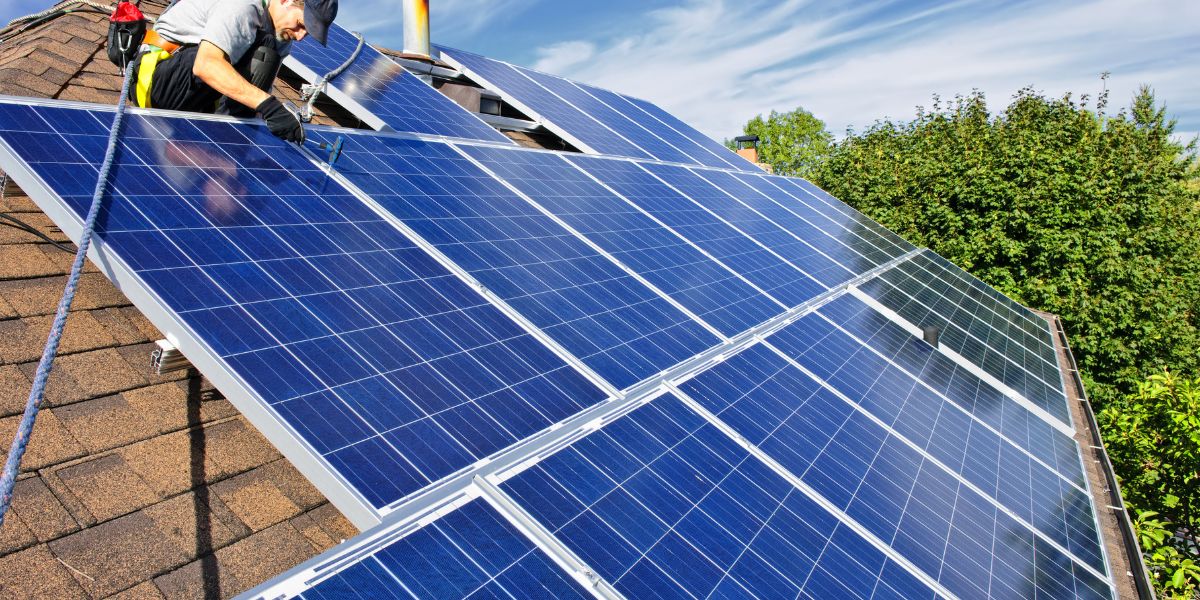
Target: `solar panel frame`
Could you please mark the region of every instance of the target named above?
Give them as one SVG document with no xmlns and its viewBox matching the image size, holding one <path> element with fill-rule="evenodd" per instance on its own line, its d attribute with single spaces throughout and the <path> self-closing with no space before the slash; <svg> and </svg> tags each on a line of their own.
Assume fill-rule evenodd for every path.
<svg viewBox="0 0 1200 600">
<path fill-rule="evenodd" d="M 364 44 L 360 54 L 347 69 L 326 84 L 324 94 L 376 130 L 408 132 L 436 137 L 469 139 L 511 146 L 515 143 L 482 120 L 410 73 L 402 66 L 368 44 Z M 310 84 L 314 84 L 350 57 L 358 41 L 349 32 L 335 23 L 329 26 L 329 47 L 320 47 L 311 43 L 293 45 L 292 53 L 283 60 L 283 66 L 295 73 Z"/>
</svg>

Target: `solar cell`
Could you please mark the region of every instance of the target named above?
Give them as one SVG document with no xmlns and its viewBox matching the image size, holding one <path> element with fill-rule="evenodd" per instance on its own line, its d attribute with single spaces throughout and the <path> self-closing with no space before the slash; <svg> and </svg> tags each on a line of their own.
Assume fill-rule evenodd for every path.
<svg viewBox="0 0 1200 600">
<path fill-rule="evenodd" d="M 558 156 L 550 153 L 467 146 L 462 150 L 493 173 L 503 179 L 684 306 L 727 336 L 736 335 L 783 312 L 784 307 L 738 276 L 737 272 L 718 262 L 616 195 Z"/>
<path fill-rule="evenodd" d="M 775 252 L 687 198 L 630 161 L 571 155 L 569 160 L 692 243 L 734 270 L 756 286 L 787 306 L 796 306 L 824 291 L 826 287 Z"/>
<path fill-rule="evenodd" d="M 399 221 L 405 224 L 543 331 L 620 390 L 665 369 L 720 341 L 718 337 L 624 270 L 445 144 L 380 136 L 348 134 L 337 170 Z"/>
<path fill-rule="evenodd" d="M 407 71 L 394 61 L 369 45 L 364 45 L 359 56 L 351 65 L 328 84 L 326 89 L 329 96 L 375 129 L 390 130 L 487 141 L 513 145 L 511 140 Z M 358 43 L 353 34 L 333 23 L 329 28 L 327 48 L 314 43 L 296 43 L 283 64 L 311 83 L 340 66 L 351 56 Z"/>
<path fill-rule="evenodd" d="M 501 487 L 616 590 L 631 598 L 662 597 L 697 598 L 710 597 L 933 598 L 934 592 L 908 571 L 687 408 L 669 394 L 659 398 L 504 482 Z"/>
<path fill-rule="evenodd" d="M 463 51 L 439 47 L 444 58 L 459 67 L 478 83 L 503 95 L 514 105 L 580 149 L 606 154 L 644 158 L 652 158 L 648 154 L 575 106 L 552 94 L 509 64 Z"/>
<path fill-rule="evenodd" d="M 289 581 L 251 591 L 248 596 L 265 598 L 296 597 L 312 600 L 371 600 L 385 598 L 589 598 L 589 594 L 482 499 L 475 499 L 428 524 L 398 528 L 375 533 L 375 537 L 332 556 L 324 556 L 312 566 L 304 568 Z M 346 555 L 354 555 L 352 563 L 338 565 L 346 560 Z"/>
<path fill-rule="evenodd" d="M 946 269 L 925 256 L 913 261 L 861 286 L 861 292 L 915 327 L 936 326 L 941 327 L 941 343 L 1008 387 L 1069 429 L 1071 422 L 1061 375 L 1056 363 L 1050 363 L 1054 351 L 1048 340 L 1040 339 L 1013 322 L 1023 320 L 1017 311 L 989 297 L 970 293 L 973 288 L 956 277 L 949 276 Z"/>
<path fill-rule="evenodd" d="M 828 287 L 843 283 L 857 274 L 871 269 L 874 265 L 860 254 L 842 242 L 838 232 L 824 232 L 780 208 L 778 216 L 782 222 L 769 217 L 740 202 L 740 198 L 715 186 L 689 169 L 672 165 L 642 164 L 643 168 L 699 205 L 789 261 L 796 267 Z M 753 202 L 754 191 L 743 186 L 733 190 Z M 762 202 L 771 202 L 759 196 Z"/>
<path fill-rule="evenodd" d="M 215 120 L 192 120 L 137 113 L 127 115 L 121 151 L 111 177 L 111 197 L 96 230 L 107 263 L 127 270 L 121 285 L 160 328 L 181 339 L 181 349 L 300 467 L 326 484 L 321 491 L 334 498 L 352 497 L 368 517 L 351 513 L 362 524 L 405 496 L 603 400 L 607 395 L 449 272 L 307 158 L 257 125 Z M 82 222 L 107 137 L 111 112 L 0 103 L 0 138 L 4 143 L 3 169 L 19 181 L 68 230 Z"/>
<path fill-rule="evenodd" d="M 750 348 L 683 383 L 679 389 L 812 489 L 958 597 L 1112 597 L 1103 561 L 1090 567 L 1011 515 L 930 456 L 858 410 L 846 398 L 814 380 L 763 345 Z M 956 432 L 937 436 L 933 446 L 954 446 Z M 1021 490 L 1023 483 L 1004 477 L 996 480 L 1007 490 Z M 833 384 L 853 395 L 848 376 Z M 905 418 L 921 419 L 919 407 L 902 413 Z M 961 461 L 972 460 L 970 446 Z M 1074 506 L 1062 506 L 1065 512 L 1079 509 Z M 974 451 L 989 451 L 983 443 Z"/>
<path fill-rule="evenodd" d="M 777 340 L 786 353 L 879 421 L 879 427 L 884 427 L 973 487 L 977 493 L 1005 508 L 1098 571 L 1104 572 L 1104 557 L 1087 490 L 1075 483 L 1082 473 L 1076 459 L 1077 475 L 1067 479 L 1016 443 L 1004 439 L 998 432 L 916 381 L 912 377 L 843 332 L 816 313 L 803 318 L 768 338 L 773 345 Z"/>
</svg>

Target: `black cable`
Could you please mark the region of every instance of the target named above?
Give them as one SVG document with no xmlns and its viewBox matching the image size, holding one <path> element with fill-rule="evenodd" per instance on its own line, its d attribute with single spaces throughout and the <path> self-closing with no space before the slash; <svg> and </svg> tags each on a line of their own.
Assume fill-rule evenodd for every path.
<svg viewBox="0 0 1200 600">
<path fill-rule="evenodd" d="M 52 239 L 33 226 L 7 213 L 0 212 L 0 225 L 12 227 L 29 233 L 63 251 L 74 254 L 75 250 L 64 245 Z"/>
</svg>

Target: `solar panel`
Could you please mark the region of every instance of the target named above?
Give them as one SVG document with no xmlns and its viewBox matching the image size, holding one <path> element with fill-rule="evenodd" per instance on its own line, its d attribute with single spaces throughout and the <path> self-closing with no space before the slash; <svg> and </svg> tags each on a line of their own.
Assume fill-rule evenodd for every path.
<svg viewBox="0 0 1200 600">
<path fill-rule="evenodd" d="M 474 499 L 444 515 L 435 515 L 431 522 L 385 528 L 370 539 L 332 556 L 323 555 L 279 585 L 308 600 L 330 600 L 400 598 L 588 598 L 589 593 L 483 500 Z M 248 592 L 248 597 L 277 598 L 278 593 L 259 589 Z M 343 566 L 346 555 L 353 555 L 354 562 Z"/>
<path fill-rule="evenodd" d="M 597 153 L 746 170 L 757 168 L 727 149 L 680 122 L 670 125 L 644 108 L 645 103 L 601 89 L 460 50 L 441 47 L 443 57 L 477 81 L 500 94 L 508 101 L 530 115 L 543 120 L 545 126 L 583 150 Z"/>
<path fill-rule="evenodd" d="M 1051 342 L 1017 324 L 1025 321 L 1018 310 L 991 297 L 972 292 L 973 288 L 932 259 L 923 256 L 862 286 L 861 293 L 879 303 L 884 310 L 893 311 L 899 318 L 916 327 L 935 326 L 942 328 L 941 343 L 1022 397 L 1070 430 L 1071 424 L 1061 373 L 1052 359 L 1054 352 Z"/>
<path fill-rule="evenodd" d="M 842 240 L 847 234 L 836 231 L 823 231 L 779 207 L 772 219 L 739 201 L 743 198 L 731 194 L 740 193 L 748 202 L 754 202 L 755 192 L 743 186 L 730 192 L 720 189 L 690 169 L 669 165 L 644 164 L 645 169 L 699 205 L 789 261 L 824 286 L 833 286 L 843 283 L 857 274 L 871 269 L 874 265 Z M 770 201 L 758 195 L 760 206 Z"/>
<path fill-rule="evenodd" d="M 535 119 L 578 148 L 591 152 L 645 158 L 651 158 L 648 154 L 575 106 L 552 94 L 524 75 L 511 65 L 467 52 L 445 48 L 438 48 L 446 60 L 466 73 L 476 82 L 499 93 L 520 110 Z"/>
<path fill-rule="evenodd" d="M 765 346 L 755 346 L 681 384 L 681 390 L 814 491 L 958 597 L 1111 597 L 1111 591 L 1102 556 L 1098 564 L 1070 553 L 1083 547 L 1066 549 L 1043 530 L 1015 517 L 937 459 L 851 402 L 853 374 L 824 386 Z M 1020 491 L 1027 477 L 1007 473 L 996 479 L 1006 491 Z M 915 406 L 902 412 L 905 419 L 936 419 L 939 427 L 947 413 L 924 414 Z M 936 436 L 935 446 L 944 447 L 963 443 L 954 436 L 966 434 L 951 429 Z M 970 446 L 959 461 L 970 461 L 972 452 L 996 451 L 985 443 L 974 447 L 976 431 L 971 430 Z M 1069 512 L 1080 507 L 1065 503 L 1057 508 Z M 995 457 L 980 455 L 980 464 Z M 844 368 L 855 369 L 852 361 Z"/>
<path fill-rule="evenodd" d="M 727 336 L 735 335 L 782 313 L 785 307 L 739 276 L 738 272 L 720 263 L 619 197 L 555 154 L 540 152 L 479 147 L 463 147 L 467 154 L 610 254 Z"/>
<path fill-rule="evenodd" d="M 826 217 L 834 220 L 843 228 L 859 230 L 868 230 L 887 240 L 887 244 L 879 244 L 885 248 L 890 246 L 904 252 L 914 249 L 915 246 L 847 204 L 837 199 L 806 180 L 797 177 L 766 176 L 759 174 L 759 178 L 766 180 L 795 198 L 806 204 L 825 205 L 833 211 L 822 211 Z"/>
<path fill-rule="evenodd" d="M 1008 511 L 1097 571 L 1104 572 L 1104 559 L 1087 489 L 1076 483 L 1083 472 L 1077 458 L 1071 478 L 1060 476 L 1057 470 L 1014 441 L 1009 440 L 967 411 L 957 409 L 957 404 L 918 384 L 910 375 L 835 327 L 834 323 L 814 314 L 803 318 L 767 339 L 773 344 L 777 339 L 784 352 L 850 399 L 877 420 L 877 426 L 907 440 L 913 448 L 973 488 L 976 493 Z M 843 297 L 833 303 L 856 303 L 854 297 Z"/>
<path fill-rule="evenodd" d="M 687 155 L 688 159 L 681 162 L 721 168 L 751 169 L 746 161 L 719 144 L 706 146 L 695 141 L 659 120 L 637 106 L 627 97 L 608 90 L 584 84 L 572 82 L 578 87 L 620 113 L 626 119 L 635 123 Z M 654 154 L 659 160 L 671 160 L 665 155 Z M 712 141 L 698 133 L 694 132 L 706 141 Z"/>
<path fill-rule="evenodd" d="M 591 568 L 628 598 L 691 597 L 933 598 L 935 594 L 918 577 L 754 457 L 669 394 L 657 399 L 510 479 L 500 486 Z"/>
<path fill-rule="evenodd" d="M 377 130 L 389 130 L 513 144 L 508 138 L 407 71 L 394 61 L 365 43 L 359 56 L 350 66 L 327 85 L 326 92 L 332 99 Z M 291 55 L 285 59 L 284 65 L 312 84 L 341 65 L 353 54 L 358 42 L 353 34 L 333 23 L 329 28 L 326 47 L 313 43 L 294 44 Z"/>
<path fill-rule="evenodd" d="M 786 306 L 796 306 L 824 291 L 825 287 L 806 273 L 770 249 L 706 210 L 630 161 L 571 155 L 568 159 L 643 211 L 724 264 Z"/>
<path fill-rule="evenodd" d="M 99 220 L 98 243 L 121 288 L 164 331 L 179 339 L 181 348 L 285 454 L 321 485 L 360 524 L 401 498 L 605 399 L 606 394 L 450 273 L 316 165 L 259 126 L 213 120 L 190 120 L 137 113 L 127 116 L 121 153 L 112 173 L 111 201 Z M 102 155 L 112 112 L 0 103 L 0 139 L 6 144 L 2 166 L 68 231 L 79 228 Z"/>
<path fill-rule="evenodd" d="M 932 389 L 1040 460 L 1076 486 L 1086 487 L 1085 478 L 1080 463 L 1080 449 L 1072 437 L 982 380 L 969 369 L 955 362 L 943 353 L 933 351 L 927 344 L 855 298 L 848 296 L 832 301 L 820 309 L 819 314 L 893 365 L 919 380 L 922 385 Z M 773 335 L 773 343 L 792 356 L 800 356 L 805 350 L 804 342 L 794 339 L 789 329 Z"/>
<path fill-rule="evenodd" d="M 545 333 L 620 390 L 718 343 L 719 338 L 669 301 L 445 144 L 367 135 L 349 135 L 336 169 L 390 214 L 426 240 Z"/>
<path fill-rule="evenodd" d="M 701 147 L 707 150 L 714 156 L 727 164 L 729 168 L 758 173 L 761 169 L 669 113 L 651 102 L 625 95 L 621 96 L 653 119 L 661 123 L 671 130 L 677 132 Z M 709 164 L 706 160 L 703 164 Z"/>
</svg>

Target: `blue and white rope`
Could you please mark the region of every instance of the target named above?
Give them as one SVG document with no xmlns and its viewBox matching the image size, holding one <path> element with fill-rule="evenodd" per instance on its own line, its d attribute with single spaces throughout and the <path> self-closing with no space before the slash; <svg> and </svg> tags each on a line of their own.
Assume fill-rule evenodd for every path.
<svg viewBox="0 0 1200 600">
<path fill-rule="evenodd" d="M 115 155 L 120 128 L 123 120 L 133 68 L 132 63 L 126 66 L 121 93 L 109 138 L 105 156 L 94 191 L 91 205 L 86 218 L 71 271 L 34 378 L 33 384 L 19 425 L 0 477 L 0 525 L 2 525 L 12 499 L 15 481 L 20 469 L 20 462 L 28 444 L 44 393 L 49 374 L 62 336 L 68 313 L 76 292 L 79 279 L 84 267 L 94 228 L 107 187 L 108 178 Z"/>
</svg>

